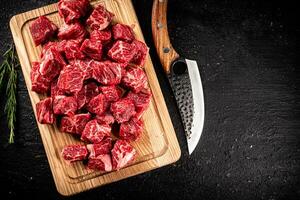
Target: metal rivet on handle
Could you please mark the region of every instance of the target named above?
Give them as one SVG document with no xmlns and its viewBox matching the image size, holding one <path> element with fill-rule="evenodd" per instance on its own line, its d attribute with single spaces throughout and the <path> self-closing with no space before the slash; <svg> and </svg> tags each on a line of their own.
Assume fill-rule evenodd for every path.
<svg viewBox="0 0 300 200">
<path fill-rule="evenodd" d="M 164 54 L 165 53 L 169 53 L 170 49 L 171 48 L 165 47 L 163 49 Z"/>
<path fill-rule="evenodd" d="M 163 27 L 163 26 L 164 25 L 159 22 L 157 22 L 157 26 L 159 29 Z"/>
</svg>

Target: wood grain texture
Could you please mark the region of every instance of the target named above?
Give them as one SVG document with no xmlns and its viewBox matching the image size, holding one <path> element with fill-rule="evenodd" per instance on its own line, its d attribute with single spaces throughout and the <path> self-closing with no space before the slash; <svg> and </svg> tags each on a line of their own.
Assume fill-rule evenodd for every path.
<svg viewBox="0 0 300 200">
<path fill-rule="evenodd" d="M 179 57 L 178 53 L 175 50 L 172 46 L 169 36 L 168 32 L 167 21 L 167 8 L 168 0 L 154 0 L 152 10 L 152 31 L 154 43 L 159 57 L 165 72 L 165 73 L 169 74 L 170 72 L 170 66 L 173 61 Z"/>
<path fill-rule="evenodd" d="M 119 180 L 157 168 L 174 162 L 178 160 L 181 154 L 177 139 L 170 118 L 151 60 L 149 55 L 145 65 L 145 69 L 153 95 L 150 106 L 143 118 L 145 126 L 144 132 L 140 141 L 133 143 L 133 146 L 137 149 L 138 157 L 135 163 L 121 170 L 108 173 L 104 173 L 96 172 L 86 169 L 82 163 L 77 163 L 71 166 L 67 165 L 61 158 L 60 153 L 63 147 L 68 144 L 81 143 L 81 141 L 68 134 L 62 133 L 58 130 L 57 126 L 38 124 L 39 130 L 57 189 L 63 195 L 71 195 L 99 186 Z M 10 22 L 10 26 L 16 46 L 22 69 L 34 112 L 36 115 L 35 104 L 45 97 L 31 91 L 30 70 L 32 61 L 39 61 L 39 56 L 41 51 L 41 47 L 35 47 L 29 31 L 29 26 L 32 20 L 41 15 L 45 15 L 57 25 L 61 25 L 62 21 L 59 16 L 57 10 L 57 3 L 14 16 Z M 131 0 L 106 0 L 102 1 L 92 1 L 92 6 L 100 3 L 105 5 L 108 10 L 112 11 L 116 15 L 113 22 L 121 22 L 127 24 L 134 24 L 134 30 L 136 37 L 140 40 L 144 41 L 143 37 Z"/>
</svg>

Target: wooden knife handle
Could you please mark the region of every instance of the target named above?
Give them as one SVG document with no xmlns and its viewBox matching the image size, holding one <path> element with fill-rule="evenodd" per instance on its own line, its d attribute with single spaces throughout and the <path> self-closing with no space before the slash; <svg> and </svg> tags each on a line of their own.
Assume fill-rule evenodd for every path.
<svg viewBox="0 0 300 200">
<path fill-rule="evenodd" d="M 166 73 L 169 74 L 170 72 L 170 66 L 174 60 L 176 60 L 179 56 L 172 46 L 170 42 L 167 25 L 167 6 L 168 0 L 155 0 L 153 1 L 152 14 L 152 31 L 154 43 L 159 57 L 163 67 Z"/>
</svg>

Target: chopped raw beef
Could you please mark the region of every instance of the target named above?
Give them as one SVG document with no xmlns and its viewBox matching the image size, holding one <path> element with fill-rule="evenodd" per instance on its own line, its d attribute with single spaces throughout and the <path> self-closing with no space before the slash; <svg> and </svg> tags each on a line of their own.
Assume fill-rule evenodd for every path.
<svg viewBox="0 0 300 200">
<path fill-rule="evenodd" d="M 32 85 L 31 90 L 36 92 L 39 93 L 44 93 L 48 91 L 51 83 L 51 80 L 48 78 L 41 75 L 39 71 L 40 65 L 38 62 L 32 62 L 32 68 L 30 73 L 31 83 Z"/>
<path fill-rule="evenodd" d="M 33 39 L 36 46 L 37 46 L 46 42 L 53 36 L 54 36 L 57 30 L 57 26 L 53 23 L 46 17 L 45 16 L 41 16 L 32 22 L 29 28 Z"/>
<path fill-rule="evenodd" d="M 81 135 L 81 134 L 83 131 L 85 126 L 88 122 L 90 120 L 91 116 L 89 113 L 85 113 L 83 114 L 76 114 L 72 116 L 65 116 L 61 119 L 61 123 L 60 130 L 63 132 L 71 133 Z"/>
<path fill-rule="evenodd" d="M 94 113 L 98 115 L 101 115 L 104 111 L 105 113 L 105 111 L 107 107 L 107 100 L 106 100 L 104 95 L 102 94 L 98 94 L 98 95 L 92 98 L 89 102 L 87 106 L 87 110 L 92 113 Z"/>
<path fill-rule="evenodd" d="M 80 51 L 84 53 L 91 58 L 97 60 L 101 60 L 102 54 L 102 45 L 101 41 L 97 40 L 85 39 L 81 46 Z"/>
<path fill-rule="evenodd" d="M 147 77 L 145 73 L 142 68 L 136 67 L 130 67 L 125 73 L 125 74 L 122 79 L 122 84 L 130 89 L 136 93 L 140 92 L 143 89 L 147 87 Z"/>
<path fill-rule="evenodd" d="M 36 104 L 36 108 L 37 118 L 39 122 L 39 123 L 44 124 L 53 124 L 55 120 L 54 121 L 54 117 L 52 105 L 52 99 L 53 98 L 49 97 L 43 100 L 42 100 Z"/>
<path fill-rule="evenodd" d="M 75 65 L 66 65 L 61 72 L 59 76 L 57 85 L 59 89 L 66 93 L 76 93 L 80 91 L 83 85 L 84 77 L 84 73 L 80 68 Z"/>
<path fill-rule="evenodd" d="M 112 17 L 114 16 L 111 12 L 107 11 L 102 5 L 98 5 L 93 11 L 89 18 L 87 19 L 86 23 L 91 29 L 92 30 L 102 30 L 109 26 L 110 22 L 112 21 Z"/>
<path fill-rule="evenodd" d="M 93 78 L 102 84 L 107 85 L 115 85 L 120 83 L 122 77 L 123 71 L 123 69 L 121 65 L 117 63 L 109 61 L 99 62 L 96 61 L 92 63 L 93 73 Z"/>
<path fill-rule="evenodd" d="M 130 61 L 133 63 L 137 65 L 142 66 L 145 64 L 146 59 L 149 49 L 146 45 L 146 44 L 140 41 L 136 40 L 135 40 L 131 43 L 134 47 L 135 45 L 136 52 L 132 60 Z"/>
<path fill-rule="evenodd" d="M 117 41 L 116 41 L 108 52 L 107 54 L 109 57 L 117 62 L 122 63 L 128 63 L 132 60 L 136 53 L 136 50 L 134 45 L 132 45 L 129 43 L 119 40 Z"/>
<path fill-rule="evenodd" d="M 143 114 L 149 106 L 152 94 L 151 93 L 150 89 L 144 89 L 138 93 L 135 93 L 131 91 L 128 94 L 125 98 L 127 99 L 131 99 L 134 103 L 135 104 L 136 116 L 139 120 Z"/>
<path fill-rule="evenodd" d="M 130 26 L 123 24 L 117 24 L 112 27 L 113 36 L 115 40 L 123 40 L 127 42 L 130 42 L 134 40 L 134 34 L 133 30 Z"/>
<path fill-rule="evenodd" d="M 85 60 L 73 59 L 75 60 L 71 60 L 68 62 L 72 65 L 75 65 L 82 70 L 84 74 L 83 77 L 84 75 L 84 80 L 92 78 L 93 71 L 92 64 L 95 61 L 92 59 L 83 59 Z"/>
<path fill-rule="evenodd" d="M 110 125 L 114 123 L 115 120 L 113 116 L 110 112 L 106 112 L 100 115 L 96 115 L 95 119 L 96 119 L 99 124 L 106 124 Z"/>
<path fill-rule="evenodd" d="M 55 80 L 51 82 L 51 87 L 50 96 L 53 97 L 59 95 L 64 95 L 64 92 L 58 88 L 57 83 L 57 79 L 55 79 Z"/>
<path fill-rule="evenodd" d="M 73 59 L 83 59 L 85 58 L 85 54 L 80 50 L 81 44 L 81 42 L 77 40 L 68 40 L 65 45 L 64 48 L 64 50 L 66 57 L 68 60 Z"/>
<path fill-rule="evenodd" d="M 63 95 L 60 95 L 53 97 L 53 110 L 54 114 L 58 115 L 63 114 L 70 116 L 74 115 L 77 110 L 77 102 L 75 98 L 74 97 L 70 97 Z"/>
<path fill-rule="evenodd" d="M 81 140 L 88 142 L 95 143 L 100 143 L 105 137 L 109 137 L 110 136 L 111 128 L 109 125 L 103 124 L 99 124 L 96 119 L 89 121 L 86 125 L 83 131 L 81 136 Z"/>
<path fill-rule="evenodd" d="M 73 24 L 63 24 L 59 29 L 58 34 L 58 38 L 62 40 L 68 40 L 72 39 L 82 41 L 85 37 L 87 33 L 87 32 L 83 26 L 78 22 L 77 22 Z"/>
<path fill-rule="evenodd" d="M 102 171 L 108 172 L 112 170 L 112 163 L 110 154 L 102 154 L 100 155 L 96 156 L 98 157 L 89 158 L 87 166 L 90 169 Z"/>
<path fill-rule="evenodd" d="M 100 86 L 99 88 L 100 90 L 104 95 L 107 101 L 112 102 L 116 101 L 120 99 L 123 92 L 122 91 L 120 88 L 114 85 L 112 86 Z"/>
<path fill-rule="evenodd" d="M 61 40 L 63 41 L 55 42 L 50 41 L 46 43 L 43 47 L 40 57 L 44 57 L 44 55 L 50 47 L 51 48 L 56 48 L 54 49 L 60 53 L 60 54 L 64 53 L 64 49 L 66 42 L 66 40 Z"/>
<path fill-rule="evenodd" d="M 94 158 L 98 156 L 98 155 L 109 154 L 112 148 L 112 139 L 111 137 L 107 137 L 100 142 L 101 143 L 93 144 L 89 144 L 88 143 L 87 148 L 90 153 L 89 158 Z"/>
<path fill-rule="evenodd" d="M 69 163 L 76 161 L 80 161 L 86 159 L 88 155 L 88 151 L 85 145 L 69 145 L 64 147 L 61 153 L 63 158 Z"/>
<path fill-rule="evenodd" d="M 135 141 L 139 139 L 143 130 L 143 125 L 144 125 L 142 121 L 138 119 L 133 117 L 127 122 L 125 122 L 120 125 L 120 129 L 119 134 L 120 138 L 124 140 Z"/>
<path fill-rule="evenodd" d="M 57 51 L 55 47 L 50 47 L 44 54 L 42 58 L 40 63 L 40 67 L 39 71 L 41 74 L 42 75 L 50 79 L 51 80 L 57 76 L 60 72 L 62 68 L 66 65 L 65 61 L 61 54 Z"/>
<path fill-rule="evenodd" d="M 136 151 L 127 141 L 123 140 L 117 140 L 111 152 L 112 156 L 112 161 L 113 169 L 115 170 L 119 170 L 119 169 L 124 167 L 132 162 L 135 158 L 137 153 Z"/>
<path fill-rule="evenodd" d="M 101 44 L 107 44 L 111 39 L 112 35 L 110 30 L 95 30 L 91 32 L 90 35 L 90 39 L 93 40 L 99 40 L 103 43 Z"/>
<path fill-rule="evenodd" d="M 122 123 L 128 121 L 129 121 L 130 118 L 136 114 L 135 107 L 133 101 L 129 99 L 122 99 L 116 102 L 112 103 L 110 109 L 115 119 L 118 123 Z"/>
<path fill-rule="evenodd" d="M 83 107 L 87 104 L 88 104 L 91 99 L 99 94 L 99 90 L 97 84 L 93 82 L 90 82 L 88 83 L 82 87 L 82 89 L 77 93 L 75 95 L 78 105 L 78 109 L 84 108 Z"/>
<path fill-rule="evenodd" d="M 58 4 L 58 8 L 59 14 L 63 19 L 64 17 L 64 21 L 69 24 L 75 21 L 84 16 L 87 12 L 89 8 L 89 4 L 90 5 L 88 0 L 60 0 Z"/>
</svg>

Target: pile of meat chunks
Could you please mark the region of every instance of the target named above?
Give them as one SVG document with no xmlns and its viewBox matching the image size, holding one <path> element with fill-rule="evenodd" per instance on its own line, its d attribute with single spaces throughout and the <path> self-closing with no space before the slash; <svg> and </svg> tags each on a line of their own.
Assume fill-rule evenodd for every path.
<svg viewBox="0 0 300 200">
<path fill-rule="evenodd" d="M 57 124 L 62 132 L 72 134 L 88 144 L 86 145 L 75 144 L 64 147 L 62 151 L 62 157 L 68 162 L 88 160 L 87 168 L 103 171 L 117 170 L 127 165 L 136 158 L 136 150 L 130 145 L 130 141 L 135 141 L 139 139 L 143 130 L 142 115 L 149 106 L 151 95 L 146 75 L 143 68 L 148 52 L 146 44 L 136 39 L 133 30 L 132 26 L 113 22 L 114 14 L 110 12 L 101 4 L 94 7 L 90 5 L 88 0 L 60 0 L 58 4 L 59 15 L 63 18 L 64 24 L 59 28 L 45 16 L 41 16 L 31 23 L 30 29 L 35 46 L 42 45 L 42 50 L 40 62 L 33 62 L 31 71 L 32 91 L 48 96 L 36 104 L 37 118 L 40 124 Z M 113 125 L 118 131 L 117 138 L 114 142 L 111 135 Z"/>
</svg>

